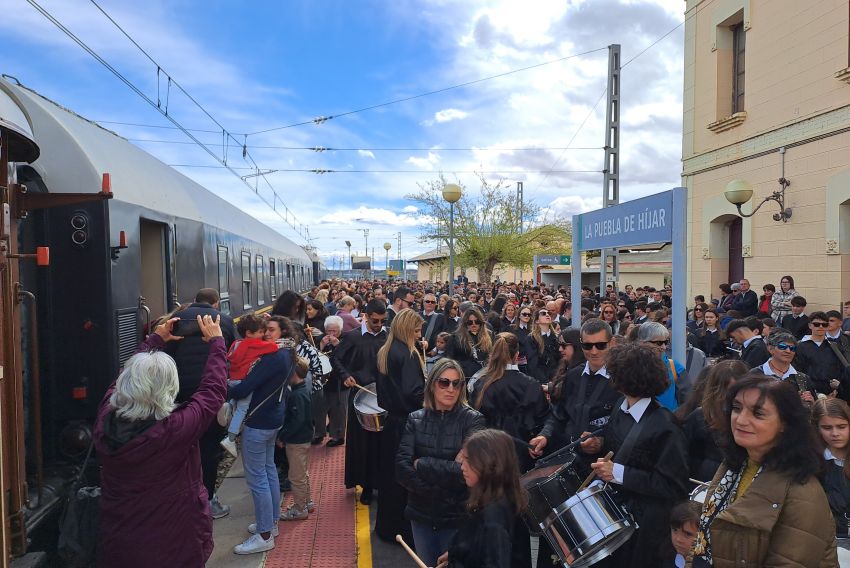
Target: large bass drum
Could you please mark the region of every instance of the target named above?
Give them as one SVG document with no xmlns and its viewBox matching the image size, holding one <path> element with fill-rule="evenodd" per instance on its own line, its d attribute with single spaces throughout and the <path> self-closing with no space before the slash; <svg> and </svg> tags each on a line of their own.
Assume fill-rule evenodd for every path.
<svg viewBox="0 0 850 568">
<path fill-rule="evenodd" d="M 354 395 L 353 404 L 358 421 L 363 429 L 372 432 L 381 432 L 388 412 L 378 405 L 377 396 L 371 393 L 376 393 L 376 384 L 372 383 L 363 387 L 369 391 L 358 389 L 358 392 Z"/>
<path fill-rule="evenodd" d="M 588 566 L 610 555 L 631 537 L 637 526 L 630 514 L 615 500 L 613 491 L 600 483 L 578 491 L 582 481 L 573 467 L 576 458 L 575 454 L 565 454 L 562 464 L 555 464 L 532 470 L 522 476 L 521 481 L 529 496 L 529 506 L 525 517 L 531 531 L 546 538 L 553 551 L 557 553 L 564 565 L 570 568 L 580 568 Z"/>
</svg>

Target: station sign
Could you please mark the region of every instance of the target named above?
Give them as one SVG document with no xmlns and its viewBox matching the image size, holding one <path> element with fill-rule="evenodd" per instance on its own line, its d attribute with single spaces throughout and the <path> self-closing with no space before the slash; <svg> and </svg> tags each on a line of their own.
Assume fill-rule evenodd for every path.
<svg viewBox="0 0 850 568">
<path fill-rule="evenodd" d="M 673 191 L 668 191 L 590 212 L 578 216 L 578 225 L 573 226 L 573 238 L 578 237 L 578 248 L 582 251 L 610 248 L 616 248 L 648 244 L 672 242 L 673 220 Z"/>
<path fill-rule="evenodd" d="M 535 255 L 535 258 L 534 258 L 536 265 L 571 265 L 571 255 Z"/>
</svg>

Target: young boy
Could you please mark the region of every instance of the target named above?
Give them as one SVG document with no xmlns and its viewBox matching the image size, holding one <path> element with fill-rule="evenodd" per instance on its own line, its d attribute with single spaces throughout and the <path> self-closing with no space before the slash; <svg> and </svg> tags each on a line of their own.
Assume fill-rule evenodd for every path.
<svg viewBox="0 0 850 568">
<path fill-rule="evenodd" d="M 697 534 L 702 504 L 694 501 L 685 501 L 675 506 L 671 511 L 670 522 L 672 551 L 669 549 L 662 554 L 662 562 L 658 565 L 668 568 L 684 568 L 688 554 L 693 546 Z"/>
<path fill-rule="evenodd" d="M 263 355 L 277 351 L 278 347 L 273 341 L 267 341 L 263 339 L 265 332 L 265 320 L 259 316 L 253 314 L 249 314 L 241 317 L 237 325 L 237 330 L 244 339 L 238 340 L 233 343 L 227 356 L 230 365 L 228 385 L 233 386 L 245 378 L 255 362 Z M 233 415 L 228 426 L 228 434 L 220 443 L 233 457 L 237 457 L 236 439 L 239 433 L 251 401 L 251 395 L 237 401 L 232 400 L 225 404 L 231 405 Z"/>
<path fill-rule="evenodd" d="M 314 426 L 312 417 L 311 396 L 311 389 L 305 384 L 306 366 L 297 367 L 290 381 L 291 392 L 287 398 L 284 422 L 277 438 L 285 445 L 286 456 L 289 463 L 289 472 L 288 477 L 291 483 L 294 502 L 281 516 L 281 520 L 287 521 L 307 519 L 309 506 L 312 502 L 310 497 L 309 462 L 309 455 Z"/>
<path fill-rule="evenodd" d="M 792 313 L 784 316 L 780 322 L 780 326 L 786 329 L 790 332 L 800 341 L 803 337 L 809 333 L 809 317 L 803 313 L 807 304 L 806 298 L 799 296 L 795 296 L 790 301 Z"/>
</svg>

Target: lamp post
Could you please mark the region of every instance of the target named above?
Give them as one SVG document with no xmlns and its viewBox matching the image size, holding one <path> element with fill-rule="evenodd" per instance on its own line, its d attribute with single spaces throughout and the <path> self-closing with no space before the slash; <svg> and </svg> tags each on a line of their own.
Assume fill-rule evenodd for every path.
<svg viewBox="0 0 850 568">
<path fill-rule="evenodd" d="M 785 206 L 785 191 L 791 182 L 782 176 L 778 181 L 780 189 L 772 192 L 772 194 L 766 197 L 748 214 L 743 213 L 741 206 L 749 201 L 753 195 L 753 190 L 751 184 L 744 180 L 734 180 L 727 184 L 724 194 L 725 198 L 737 208 L 738 212 L 741 217 L 752 217 L 763 205 L 769 201 L 775 201 L 779 206 L 780 212 L 773 215 L 773 220 L 778 221 L 787 222 L 792 215 L 792 209 Z"/>
<path fill-rule="evenodd" d="M 446 184 L 442 191 L 443 199 L 450 203 L 450 218 L 449 241 L 450 252 L 449 271 L 449 292 L 453 293 L 454 271 L 454 204 L 462 197 L 462 190 L 460 186 L 456 184 Z"/>
<path fill-rule="evenodd" d="M 348 248 L 349 268 L 349 272 L 348 276 L 350 279 L 351 275 L 352 267 L 351 246 L 352 246 L 350 241 L 346 239 L 345 244 L 346 244 Z"/>
<path fill-rule="evenodd" d="M 389 281 L 389 271 L 388 256 L 392 245 L 388 242 L 386 242 L 382 245 L 386 252 L 386 264 L 385 269 L 387 278 Z"/>
</svg>

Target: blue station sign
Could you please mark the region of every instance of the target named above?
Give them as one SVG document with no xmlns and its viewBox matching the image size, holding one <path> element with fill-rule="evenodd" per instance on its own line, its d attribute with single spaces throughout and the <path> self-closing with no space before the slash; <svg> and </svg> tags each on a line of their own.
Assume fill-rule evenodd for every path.
<svg viewBox="0 0 850 568">
<path fill-rule="evenodd" d="M 576 216 L 578 220 L 578 227 L 574 226 L 574 236 L 578 235 L 578 248 L 582 251 L 609 248 L 616 248 L 656 243 L 667 243 L 672 241 L 673 221 L 673 191 L 664 192 Z"/>
</svg>

